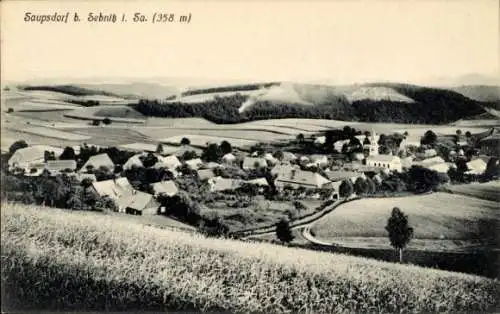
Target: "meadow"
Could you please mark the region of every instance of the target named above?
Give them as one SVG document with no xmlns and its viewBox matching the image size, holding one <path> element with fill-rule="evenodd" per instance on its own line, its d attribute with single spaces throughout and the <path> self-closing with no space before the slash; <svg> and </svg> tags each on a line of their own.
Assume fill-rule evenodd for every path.
<svg viewBox="0 0 500 314">
<path fill-rule="evenodd" d="M 385 225 L 393 207 L 399 207 L 408 217 L 410 226 L 414 227 L 414 238 L 408 247 L 439 251 L 444 250 L 449 246 L 454 249 L 458 249 L 463 246 L 477 248 L 478 243 L 485 245 L 495 245 L 500 218 L 499 203 L 466 196 L 443 193 L 435 193 L 427 195 L 389 198 L 363 199 L 351 202 L 342 205 L 318 221 L 312 226 L 311 231 L 319 240 L 345 244 L 347 246 L 378 247 L 385 247 L 389 246 Z"/>
<path fill-rule="evenodd" d="M 115 219 L 110 215 L 21 206 L 3 203 L 1 207 L 1 241 L 3 310 L 51 310 L 118 311 L 175 310 L 283 313 L 290 312 L 321 312 L 325 313 L 348 312 L 474 312 L 492 310 L 498 307 L 498 282 L 482 277 L 405 265 L 392 264 L 356 257 L 297 249 L 267 244 L 208 238 L 178 231 L 163 230 Z"/>
<path fill-rule="evenodd" d="M 496 180 L 485 183 L 474 183 L 459 185 L 451 185 L 446 189 L 454 194 L 458 194 L 463 195 L 474 197 L 481 199 L 495 201 L 500 202 L 500 181 Z M 500 204 L 498 206 L 500 211 Z"/>
</svg>

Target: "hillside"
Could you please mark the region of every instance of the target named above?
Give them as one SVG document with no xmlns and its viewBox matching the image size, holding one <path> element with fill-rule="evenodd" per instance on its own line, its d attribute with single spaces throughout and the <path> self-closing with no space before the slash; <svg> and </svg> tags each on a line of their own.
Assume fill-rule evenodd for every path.
<svg viewBox="0 0 500 314">
<path fill-rule="evenodd" d="M 459 93 L 471 99 L 487 102 L 500 102 L 500 86 L 486 85 L 462 85 L 464 86 L 452 87 L 450 89 Z"/>
<path fill-rule="evenodd" d="M 259 85 L 246 85 L 239 91 L 240 86 L 230 86 L 187 91 L 182 96 L 167 102 L 144 100 L 135 108 L 146 116 L 169 117 L 202 117 L 217 123 L 235 123 L 254 120 L 285 118 L 300 118 L 333 119 L 348 121 L 436 124 L 443 124 L 484 113 L 484 107 L 496 107 L 496 103 L 489 103 L 472 100 L 452 90 L 425 87 L 405 84 L 383 83 L 343 86 L 283 83 L 272 83 Z"/>
<path fill-rule="evenodd" d="M 288 312 L 319 312 L 326 313 L 349 312 L 482 312 L 497 308 L 498 282 L 481 277 L 404 265 L 390 264 L 356 257 L 288 248 L 280 246 L 207 238 L 177 231 L 168 231 L 116 219 L 111 215 L 1 204 L 2 307 L 4 311 L 42 310 L 131 311 L 196 311 L 281 313 Z"/>
</svg>

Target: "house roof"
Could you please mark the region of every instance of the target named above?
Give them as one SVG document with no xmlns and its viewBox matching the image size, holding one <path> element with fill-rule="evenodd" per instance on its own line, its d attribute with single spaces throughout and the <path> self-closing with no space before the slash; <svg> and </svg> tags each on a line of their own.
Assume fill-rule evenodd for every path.
<svg viewBox="0 0 500 314">
<path fill-rule="evenodd" d="M 158 145 L 147 143 L 142 143 L 139 142 L 135 143 L 128 144 L 122 145 L 120 145 L 119 148 L 121 148 L 125 150 L 140 151 L 152 152 L 156 152 L 157 146 Z"/>
<path fill-rule="evenodd" d="M 132 193 L 124 195 L 117 200 L 118 206 L 120 208 L 131 208 L 136 210 L 141 211 L 147 208 L 155 207 L 159 206 L 159 203 L 155 201 L 153 195 L 143 192 L 134 190 Z"/>
<path fill-rule="evenodd" d="M 245 183 L 261 186 L 269 186 L 269 185 L 266 178 L 258 178 L 254 179 L 245 181 Z"/>
<path fill-rule="evenodd" d="M 340 181 L 354 177 L 360 176 L 360 173 L 351 171 L 325 171 L 325 174 L 328 180 L 329 179 L 331 181 Z"/>
<path fill-rule="evenodd" d="M 174 181 L 170 180 L 165 180 L 167 181 L 157 182 L 153 184 L 152 183 L 152 187 L 155 192 L 155 194 L 165 194 L 169 196 L 172 196 L 177 194 L 179 190 L 178 189 Z"/>
<path fill-rule="evenodd" d="M 419 164 L 424 165 L 430 165 L 434 164 L 443 163 L 445 162 L 441 157 L 437 156 L 436 157 L 428 158 L 423 160 L 419 162 Z"/>
<path fill-rule="evenodd" d="M 431 170 L 433 170 L 438 172 L 442 172 L 444 173 L 448 172 L 449 168 L 450 168 L 450 164 L 444 162 L 442 163 L 435 163 L 430 165 L 426 165 L 427 168 Z"/>
<path fill-rule="evenodd" d="M 81 182 L 82 181 L 85 179 L 89 179 L 93 181 L 97 181 L 95 174 L 81 173 L 74 173 L 72 176 L 77 180 Z"/>
<path fill-rule="evenodd" d="M 175 155 L 171 155 L 169 156 L 164 157 L 160 156 L 158 157 L 158 161 L 154 166 L 154 168 L 159 168 L 176 169 L 177 167 L 183 165 Z"/>
<path fill-rule="evenodd" d="M 242 181 L 241 180 L 225 178 L 218 176 L 220 177 L 215 177 L 210 179 L 209 181 L 212 185 L 212 191 L 219 191 L 234 190 L 241 186 Z"/>
<path fill-rule="evenodd" d="M 466 163 L 469 170 L 471 170 L 477 172 L 482 173 L 486 170 L 487 164 L 483 159 L 479 158 Z"/>
<path fill-rule="evenodd" d="M 67 169 L 75 170 L 77 168 L 77 164 L 75 160 L 49 160 L 46 165 L 46 169 L 50 171 L 61 171 Z"/>
<path fill-rule="evenodd" d="M 163 151 L 162 149 L 161 155 L 174 155 L 178 157 L 182 157 L 186 152 L 191 151 L 195 152 L 198 156 L 202 154 L 202 150 L 198 148 L 194 147 L 190 145 L 178 145 L 180 146 L 167 145 L 163 144 L 162 147 Z"/>
<path fill-rule="evenodd" d="M 200 168 L 203 164 L 203 161 L 199 158 L 194 158 L 196 159 L 193 159 L 185 161 L 186 164 L 192 169 L 196 169 Z"/>
<path fill-rule="evenodd" d="M 198 177 L 201 181 L 209 179 L 215 177 L 215 175 L 212 169 L 202 169 L 197 171 Z"/>
<path fill-rule="evenodd" d="M 300 166 L 296 165 L 284 164 L 280 165 L 278 165 L 273 168 L 272 167 L 271 174 L 275 175 L 276 174 L 285 174 L 289 173 L 293 170 L 300 170 Z"/>
<path fill-rule="evenodd" d="M 328 161 L 328 157 L 326 155 L 316 154 L 312 154 L 314 155 L 310 155 L 309 158 L 313 163 L 321 162 L 325 162 Z"/>
<path fill-rule="evenodd" d="M 93 182 L 92 185 L 96 191 L 101 197 L 106 195 L 113 199 L 117 200 L 125 194 L 129 194 L 133 191 L 133 187 L 129 183 L 128 179 L 123 177 L 123 178 L 114 179 L 96 182 Z"/>
<path fill-rule="evenodd" d="M 287 161 L 296 160 L 297 158 L 297 156 L 296 155 L 292 153 L 287 151 L 283 151 L 283 161 Z"/>
<path fill-rule="evenodd" d="M 222 165 L 218 163 L 214 162 L 208 162 L 204 164 L 203 167 L 204 168 L 212 169 L 222 167 Z"/>
<path fill-rule="evenodd" d="M 259 167 L 267 167 L 267 163 L 266 159 L 257 157 L 245 157 L 243 161 L 243 168 L 246 169 L 251 169 L 256 168 L 256 163 L 258 166 Z"/>
<path fill-rule="evenodd" d="M 233 161 L 237 158 L 236 157 L 235 155 L 231 153 L 228 153 L 226 154 L 221 158 L 225 161 Z"/>
<path fill-rule="evenodd" d="M 44 145 L 34 145 L 29 147 L 18 149 L 11 157 L 8 162 L 9 165 L 13 165 L 14 163 L 21 164 L 34 162 L 44 160 L 44 151 L 53 151 L 58 158 L 62 153 L 63 149 L 56 147 Z"/>
<path fill-rule="evenodd" d="M 330 183 L 330 181 L 317 173 L 310 172 L 310 171 L 295 170 L 285 174 L 279 174 L 276 180 L 284 184 L 296 184 L 311 187 L 315 187 L 319 188 L 326 184 Z"/>
<path fill-rule="evenodd" d="M 92 165 L 94 169 L 98 169 L 99 167 L 104 166 L 110 169 L 114 169 L 114 164 L 110 158 L 106 153 L 101 154 L 95 155 L 90 157 L 86 163 L 82 166 L 81 171 L 86 171 L 88 166 Z"/>
<path fill-rule="evenodd" d="M 379 162 L 392 162 L 401 159 L 397 156 L 391 155 L 377 155 L 375 156 L 371 156 L 367 157 L 367 160 Z"/>
<path fill-rule="evenodd" d="M 125 170 L 130 169 L 134 166 L 141 167 L 143 167 L 143 161 L 139 158 L 145 154 L 140 153 L 142 154 L 137 154 L 129 158 L 123 166 L 124 171 Z"/>
</svg>

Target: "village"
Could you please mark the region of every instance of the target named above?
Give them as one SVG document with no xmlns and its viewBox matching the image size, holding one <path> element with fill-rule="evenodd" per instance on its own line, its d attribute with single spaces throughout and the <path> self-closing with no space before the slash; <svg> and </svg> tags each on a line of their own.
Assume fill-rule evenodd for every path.
<svg viewBox="0 0 500 314">
<path fill-rule="evenodd" d="M 15 142 L 3 156 L 9 160 L 2 171 L 3 182 L 7 182 L 4 196 L 10 200 L 74 209 L 105 210 L 135 215 L 158 215 L 169 216 L 199 228 L 201 218 L 205 217 L 205 226 L 214 225 L 218 235 L 234 231 L 273 225 L 283 219 L 291 221 L 320 210 L 335 201 L 354 196 L 391 196 L 427 192 L 449 184 L 486 181 L 498 178 L 498 139 L 500 132 L 496 127 L 480 134 L 463 134 L 458 129 L 455 136 L 438 136 L 431 130 L 425 133 L 420 142 L 407 140 L 408 132 L 387 135 L 357 130 L 347 126 L 342 129 L 329 130 L 306 138 L 300 133 L 295 140 L 284 143 L 261 143 L 245 150 L 231 147 L 230 142 L 207 143 L 205 147 L 191 145 L 189 138 L 184 136 L 178 145 L 135 143 L 116 148 L 83 145 L 66 148 L 41 145 L 29 145 L 23 141 Z"/>
</svg>

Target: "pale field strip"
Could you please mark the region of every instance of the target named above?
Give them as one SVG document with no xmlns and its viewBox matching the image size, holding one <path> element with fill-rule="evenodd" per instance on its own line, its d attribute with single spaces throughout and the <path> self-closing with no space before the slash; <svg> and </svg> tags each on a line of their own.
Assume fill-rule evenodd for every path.
<svg viewBox="0 0 500 314">
<path fill-rule="evenodd" d="M 189 138 L 191 145 L 198 146 L 206 146 L 207 143 L 219 143 L 225 140 L 229 142 L 232 146 L 241 147 L 255 145 L 260 141 L 254 140 L 249 140 L 219 136 L 190 135 Z M 161 138 L 161 142 L 168 143 L 178 144 L 182 139 L 185 135 L 177 135 L 179 136 L 174 136 L 162 139 Z"/>
<path fill-rule="evenodd" d="M 17 132 L 32 134 L 52 138 L 65 140 L 76 141 L 86 140 L 91 138 L 91 136 L 72 133 L 70 132 L 66 132 L 51 128 L 37 126 L 28 126 L 24 126 L 21 128 L 14 126 L 8 126 Z"/>
<path fill-rule="evenodd" d="M 490 182 L 482 183 L 473 183 L 457 185 L 452 185 L 447 188 L 454 193 L 474 197 L 481 199 L 490 200 L 499 202 L 498 205 L 498 209 L 500 212 L 500 180 L 495 180 Z"/>
</svg>

